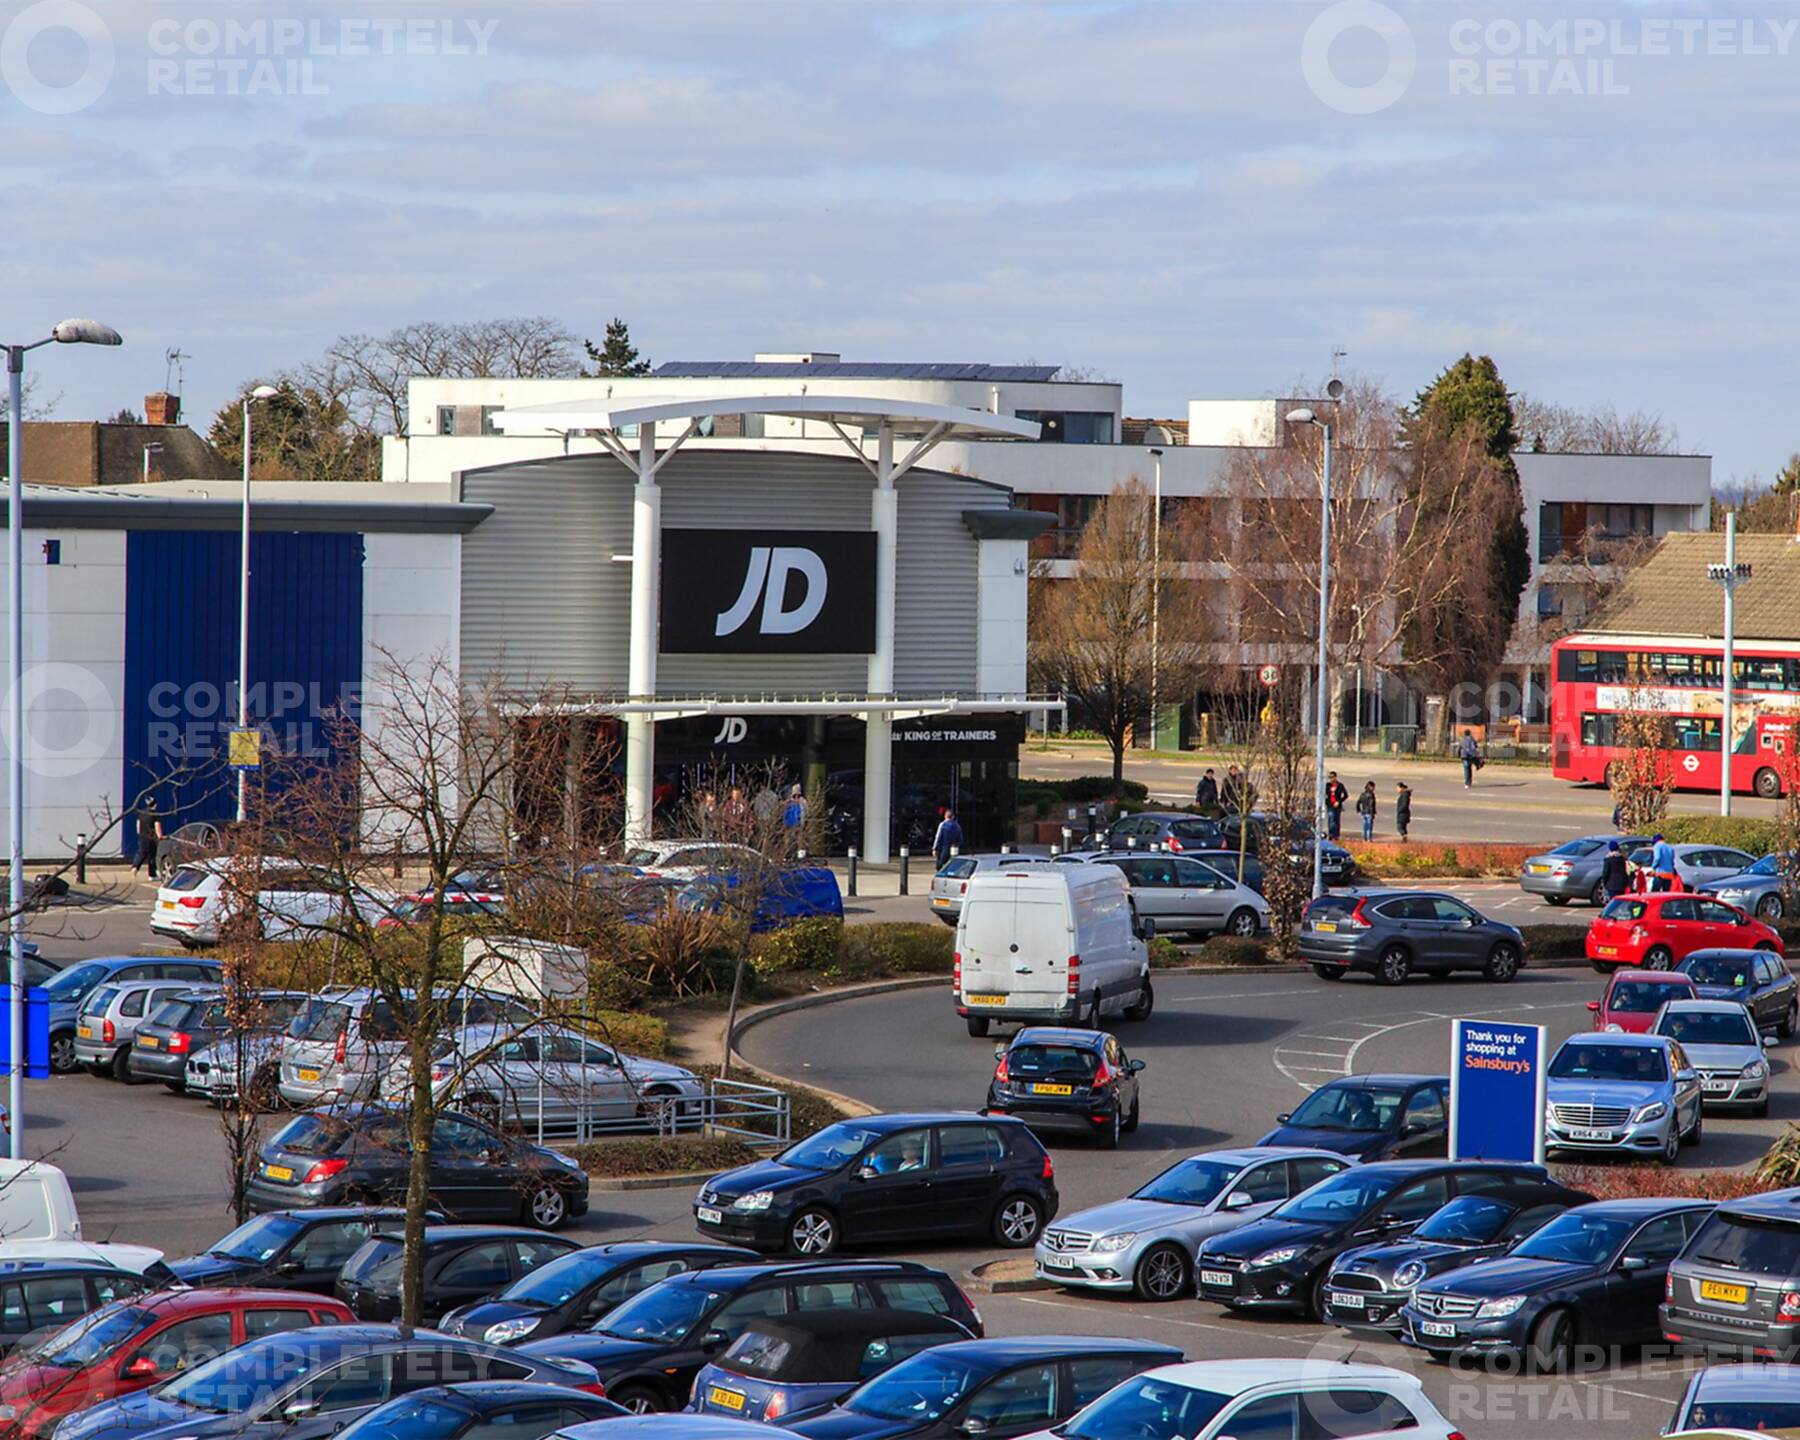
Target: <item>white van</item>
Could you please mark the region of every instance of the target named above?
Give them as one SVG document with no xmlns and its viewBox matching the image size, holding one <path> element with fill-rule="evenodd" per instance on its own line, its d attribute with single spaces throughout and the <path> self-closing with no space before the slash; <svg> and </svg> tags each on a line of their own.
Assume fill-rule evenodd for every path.
<svg viewBox="0 0 1800 1440">
<path fill-rule="evenodd" d="M 40 1161 L 0 1159 L 0 1242 L 80 1241 L 81 1227 L 74 1197 L 65 1173 L 57 1166 Z"/>
<path fill-rule="evenodd" d="M 991 1020 L 1069 1022 L 1097 1028 L 1105 1015 L 1144 1020 L 1154 1005 L 1146 943 L 1154 925 L 1137 920 L 1125 874 L 1110 864 L 1027 865 L 982 873 L 968 883 L 956 930 L 955 1005 L 973 1037 L 986 1036 Z"/>
</svg>

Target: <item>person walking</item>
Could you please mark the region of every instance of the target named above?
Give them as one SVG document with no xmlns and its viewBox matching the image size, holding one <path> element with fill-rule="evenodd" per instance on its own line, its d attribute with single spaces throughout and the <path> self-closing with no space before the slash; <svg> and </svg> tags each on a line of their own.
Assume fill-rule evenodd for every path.
<svg viewBox="0 0 1800 1440">
<path fill-rule="evenodd" d="M 1357 797 L 1355 809 L 1361 818 L 1362 839 L 1370 842 L 1373 838 L 1375 817 L 1377 812 L 1377 794 L 1375 784 L 1372 780 L 1367 782 Z"/>
<path fill-rule="evenodd" d="M 808 809 L 803 786 L 796 782 L 790 787 L 781 817 L 787 836 L 789 853 L 796 853 L 804 843 L 804 830 Z"/>
<path fill-rule="evenodd" d="M 952 857 L 952 852 L 960 848 L 963 842 L 963 830 L 956 818 L 954 811 L 946 808 L 933 840 L 933 853 L 937 868 L 941 870 Z"/>
<path fill-rule="evenodd" d="M 1325 803 L 1327 815 L 1327 838 L 1335 842 L 1340 838 L 1343 809 L 1349 798 L 1347 787 L 1341 782 L 1336 771 L 1332 770 L 1328 775 L 1325 791 Z"/>
<path fill-rule="evenodd" d="M 1196 786 L 1195 797 L 1195 805 L 1202 813 L 1211 814 L 1219 809 L 1219 787 L 1213 768 L 1207 767 Z"/>
<path fill-rule="evenodd" d="M 158 873 L 158 853 L 160 841 L 164 834 L 162 821 L 153 793 L 144 797 L 139 808 L 137 819 L 138 851 L 132 866 L 134 875 L 141 866 L 146 868 L 150 879 L 156 881 Z"/>
<path fill-rule="evenodd" d="M 1651 891 L 1656 892 L 1666 892 L 1675 889 L 1678 873 L 1674 848 L 1660 832 L 1654 836 L 1649 868 L 1651 872 Z"/>
<path fill-rule="evenodd" d="M 1399 837 L 1402 842 L 1407 841 L 1411 818 L 1412 790 L 1404 781 L 1398 781 L 1395 805 L 1395 823 Z"/>
<path fill-rule="evenodd" d="M 1229 765 L 1219 792 L 1219 800 L 1223 810 L 1227 813 L 1242 813 L 1245 807 L 1244 782 L 1237 765 Z"/>
<path fill-rule="evenodd" d="M 1609 841 L 1601 878 L 1602 888 L 1607 899 L 1627 893 L 1632 887 L 1625 856 L 1618 841 L 1614 839 Z"/>
<path fill-rule="evenodd" d="M 1479 746 L 1470 729 L 1465 728 L 1459 746 L 1459 754 L 1463 768 L 1465 789 L 1471 789 L 1475 771 L 1482 763 Z"/>
</svg>

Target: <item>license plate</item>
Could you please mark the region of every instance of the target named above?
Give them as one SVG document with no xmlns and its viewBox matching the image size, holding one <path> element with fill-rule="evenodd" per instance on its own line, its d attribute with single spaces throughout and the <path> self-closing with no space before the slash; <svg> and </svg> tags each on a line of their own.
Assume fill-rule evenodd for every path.
<svg viewBox="0 0 1800 1440">
<path fill-rule="evenodd" d="M 1329 1292 L 1329 1300 L 1331 1304 L 1339 1308 L 1349 1310 L 1364 1310 L 1366 1303 L 1365 1297 L 1360 1294 L 1333 1290 Z"/>
<path fill-rule="evenodd" d="M 1230 1272 L 1206 1269 L 1202 1269 L 1199 1273 L 1200 1282 L 1205 1285 L 1228 1288 L 1235 1288 L 1235 1276 Z"/>
<path fill-rule="evenodd" d="M 317 1083 L 321 1077 L 321 1073 L 318 1069 L 300 1068 L 296 1073 L 299 1080 L 305 1083 Z"/>
<path fill-rule="evenodd" d="M 1418 1322 L 1419 1333 L 1431 1338 L 1454 1338 L 1457 1333 L 1456 1325 L 1440 1321 L 1423 1320 Z"/>
<path fill-rule="evenodd" d="M 286 1182 L 294 1179 L 294 1171 L 291 1167 L 271 1164 L 264 1166 L 263 1174 L 269 1179 Z"/>
<path fill-rule="evenodd" d="M 1033 1083 L 1030 1088 L 1033 1094 L 1057 1096 L 1072 1096 L 1073 1089 L 1072 1085 L 1044 1083 Z"/>
<path fill-rule="evenodd" d="M 1056 1254 L 1049 1254 L 1044 1257 L 1042 1262 L 1046 1269 L 1067 1270 L 1074 1270 L 1076 1261 L 1067 1256 Z"/>
<path fill-rule="evenodd" d="M 1746 1285 L 1707 1280 L 1703 1280 L 1698 1287 L 1701 1299 L 1741 1305 L 1747 1301 L 1749 1292 Z"/>
<path fill-rule="evenodd" d="M 1613 1130 L 1579 1127 L 1569 1127 L 1568 1132 L 1571 1139 L 1589 1141 L 1611 1141 L 1616 1137 Z"/>
<path fill-rule="evenodd" d="M 713 1386 L 708 1391 L 709 1402 L 734 1411 L 742 1411 L 745 1405 L 745 1396 L 740 1393 Z"/>
<path fill-rule="evenodd" d="M 158 1038 L 152 1035 L 140 1035 L 136 1041 L 138 1048 L 152 1050 L 158 1048 L 159 1043 Z"/>
<path fill-rule="evenodd" d="M 1000 1006 L 1005 1004 L 1008 996 L 993 994 L 969 994 L 966 998 L 968 1004 L 976 1006 Z"/>
<path fill-rule="evenodd" d="M 1339 926 L 1334 922 L 1315 922 L 1313 927 L 1315 931 L 1327 933 L 1335 933 Z"/>
<path fill-rule="evenodd" d="M 1595 945 L 1595 954 L 1605 957 L 1616 957 L 1618 953 L 1618 947 L 1614 946 Z"/>
<path fill-rule="evenodd" d="M 172 910 L 176 908 L 176 902 L 172 900 L 162 900 L 158 902 L 158 908 L 166 910 Z"/>
<path fill-rule="evenodd" d="M 1709 1094 L 1724 1093 L 1733 1088 L 1732 1083 L 1724 1080 L 1709 1079 L 1702 1082 L 1703 1093 Z"/>
<path fill-rule="evenodd" d="M 948 906 L 951 902 L 948 897 L 933 897 L 931 902 L 934 906 L 941 907 Z"/>
<path fill-rule="evenodd" d="M 723 1218 L 721 1210 L 715 1208 L 702 1206 L 696 1208 L 696 1216 L 699 1221 L 710 1224 L 721 1224 Z"/>
<path fill-rule="evenodd" d="M 1536 874 L 1543 874 L 1548 873 L 1549 869 L 1548 865 L 1538 864 L 1533 864 L 1528 867 L 1529 873 Z"/>
<path fill-rule="evenodd" d="M 93 1034 L 91 1026 L 83 1025 L 78 1027 L 77 1032 L 78 1037 L 82 1039 L 91 1039 Z"/>
</svg>

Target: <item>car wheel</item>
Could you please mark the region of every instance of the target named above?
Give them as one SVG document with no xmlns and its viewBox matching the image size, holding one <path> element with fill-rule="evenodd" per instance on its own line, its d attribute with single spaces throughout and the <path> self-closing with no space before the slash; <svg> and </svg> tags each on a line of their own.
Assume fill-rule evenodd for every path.
<svg viewBox="0 0 1800 1440">
<path fill-rule="evenodd" d="M 1146 976 L 1140 996 L 1136 1002 L 1124 1012 L 1124 1019 L 1135 1023 L 1149 1020 L 1154 1008 L 1154 993 L 1151 980 Z"/>
<path fill-rule="evenodd" d="M 1591 962 L 1592 968 L 1597 974 L 1608 975 L 1612 973 L 1617 969 L 1616 965 L 1606 962 L 1596 961 Z"/>
<path fill-rule="evenodd" d="M 1566 1310 L 1552 1310 L 1539 1318 L 1531 1330 L 1526 1353 L 1527 1366 L 1535 1373 L 1546 1374 L 1563 1373 L 1570 1364 L 1575 1337 L 1573 1318 Z"/>
<path fill-rule="evenodd" d="M 80 1067 L 76 1057 L 74 1036 L 72 1031 L 61 1031 L 51 1035 L 49 1062 L 53 1074 L 72 1074 Z"/>
<path fill-rule="evenodd" d="M 1042 1208 L 1035 1198 L 1023 1194 L 1012 1194 L 1002 1200 L 996 1212 L 993 1228 L 995 1240 L 1003 1247 L 1013 1249 L 1028 1247 L 1034 1243 L 1042 1222 Z"/>
<path fill-rule="evenodd" d="M 1385 985 L 1399 985 L 1407 979 L 1411 970 L 1411 959 L 1405 948 L 1399 945 L 1390 945 L 1380 953 L 1376 968 L 1377 979 Z"/>
<path fill-rule="evenodd" d="M 1122 1127 L 1125 1132 L 1129 1133 L 1134 1132 L 1139 1128 L 1141 1097 L 1134 1095 L 1131 1107 Z"/>
<path fill-rule="evenodd" d="M 1226 923 L 1226 933 L 1233 938 L 1253 938 L 1258 932 L 1259 924 L 1256 912 L 1248 907 L 1241 907 L 1231 913 Z"/>
<path fill-rule="evenodd" d="M 1659 1159 L 1664 1165 L 1673 1166 L 1677 1162 L 1682 1143 L 1682 1139 L 1678 1126 L 1672 1118 Z"/>
<path fill-rule="evenodd" d="M 185 1080 L 164 1080 L 162 1085 L 171 1093 L 179 1096 L 185 1094 L 186 1090 Z"/>
<path fill-rule="evenodd" d="M 1327 1288 L 1326 1277 L 1322 1274 L 1313 1284 L 1309 1293 L 1308 1302 L 1307 1319 L 1318 1324 L 1326 1323 Z"/>
<path fill-rule="evenodd" d="M 1507 983 L 1514 979 L 1520 968 L 1520 956 L 1517 947 L 1511 942 L 1503 941 L 1495 945 L 1485 964 L 1484 973 L 1488 980 L 1499 983 Z"/>
<path fill-rule="evenodd" d="M 1341 967 L 1323 964 L 1316 964 L 1312 966 L 1313 972 L 1318 978 L 1329 981 L 1338 981 L 1344 977 L 1345 971 Z"/>
<path fill-rule="evenodd" d="M 803 1210 L 794 1217 L 788 1228 L 788 1248 L 795 1253 L 812 1257 L 821 1257 L 833 1253 L 840 1242 L 836 1218 L 831 1212 L 822 1208 L 812 1207 Z"/>
<path fill-rule="evenodd" d="M 990 1022 L 988 1017 L 968 1016 L 966 1020 L 968 1034 L 974 1038 L 983 1038 L 988 1035 Z"/>
<path fill-rule="evenodd" d="M 1797 1027 L 1800 1027 L 1800 999 L 1791 1002 L 1777 1026 L 1777 1033 L 1780 1038 L 1787 1039 L 1793 1036 Z"/>
<path fill-rule="evenodd" d="M 635 1385 L 629 1385 L 609 1393 L 609 1398 L 630 1412 L 639 1415 L 659 1413 L 667 1408 L 661 1395 L 648 1387 Z"/>
<path fill-rule="evenodd" d="M 1611 897 L 1603 881 L 1597 881 L 1592 888 L 1588 897 L 1591 905 L 1595 908 L 1603 908 Z"/>
<path fill-rule="evenodd" d="M 1088 1023 L 1086 1028 L 1097 1031 L 1101 1029 L 1103 1024 L 1102 1011 L 1102 1003 L 1100 994 L 1097 990 L 1093 996 L 1088 1018 Z"/>
<path fill-rule="evenodd" d="M 526 1223 L 547 1231 L 557 1230 L 569 1219 L 567 1195 L 556 1184 L 541 1183 L 529 1193 L 523 1206 L 522 1218 Z"/>
<path fill-rule="evenodd" d="M 1758 951 L 1764 953 L 1774 953 L 1775 947 L 1773 943 L 1766 941 L 1758 943 L 1754 948 Z"/>
<path fill-rule="evenodd" d="M 130 1057 L 130 1046 L 119 1048 L 110 1064 L 110 1073 L 116 1081 L 129 1085 L 137 1083 L 130 1073 L 129 1063 Z"/>
<path fill-rule="evenodd" d="M 1758 917 L 1767 920 L 1780 919 L 1784 914 L 1784 902 L 1778 893 L 1771 893 L 1762 897 L 1757 903 L 1755 913 Z"/>
<path fill-rule="evenodd" d="M 1654 971 L 1666 971 L 1672 968 L 1673 956 L 1669 948 L 1664 946 L 1655 946 L 1644 955 L 1643 969 Z"/>
<path fill-rule="evenodd" d="M 1544 900 L 1553 907 L 1561 907 L 1566 906 L 1569 902 L 1569 896 L 1551 895 L 1544 895 Z"/>
<path fill-rule="evenodd" d="M 1782 788 L 1779 774 L 1772 768 L 1764 767 L 1757 770 L 1753 778 L 1753 788 L 1758 796 L 1765 799 L 1776 799 L 1780 797 Z"/>
<path fill-rule="evenodd" d="M 1102 1148 L 1115 1151 L 1118 1147 L 1123 1126 L 1123 1120 L 1116 1104 L 1103 1128 L 1099 1137 Z"/>
<path fill-rule="evenodd" d="M 1191 1289 L 1187 1256 L 1177 1245 L 1163 1244 L 1151 1248 L 1140 1261 L 1134 1275 L 1134 1289 L 1141 1299 L 1158 1303 L 1176 1300 L 1186 1295 Z"/>
</svg>

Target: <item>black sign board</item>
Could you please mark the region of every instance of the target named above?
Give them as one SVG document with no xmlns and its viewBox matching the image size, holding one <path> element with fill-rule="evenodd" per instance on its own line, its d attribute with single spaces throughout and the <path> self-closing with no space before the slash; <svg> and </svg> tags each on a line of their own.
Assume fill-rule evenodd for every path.
<svg viewBox="0 0 1800 1440">
<path fill-rule="evenodd" d="M 870 531 L 672 529 L 662 532 L 661 651 L 668 653 L 796 654 L 868 654 L 874 649 L 876 536 Z"/>
</svg>

